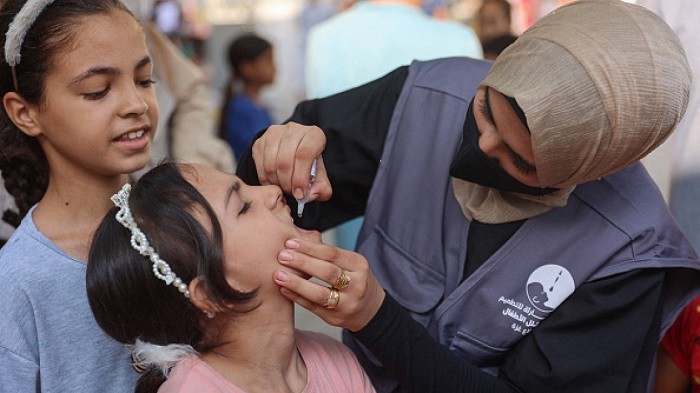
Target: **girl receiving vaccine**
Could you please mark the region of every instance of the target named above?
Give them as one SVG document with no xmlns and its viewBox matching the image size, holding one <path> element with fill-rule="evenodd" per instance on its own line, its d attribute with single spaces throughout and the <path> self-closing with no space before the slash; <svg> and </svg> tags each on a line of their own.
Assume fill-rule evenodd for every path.
<svg viewBox="0 0 700 393">
<path fill-rule="evenodd" d="M 349 392 L 374 392 L 372 385 L 353 354 L 341 343 L 321 334 L 301 331 L 294 329 L 294 303 L 281 294 L 271 277 L 278 267 L 277 254 L 289 237 L 302 237 L 319 241 L 319 232 L 302 231 L 295 226 L 280 188 L 276 186 L 248 186 L 235 176 L 206 166 L 164 163 L 144 175 L 133 187 L 127 183 L 112 199 L 115 204 L 96 232 L 91 248 L 87 274 L 88 297 L 97 322 L 110 336 L 133 347 L 136 359 L 147 370 L 139 385 L 140 391 L 180 392 Z M 353 284 L 345 276 L 335 284 L 339 289 Z M 325 304 L 329 308 L 336 307 L 340 295 L 335 289 L 336 297 Z M 290 269 L 289 274 L 300 274 Z"/>
</svg>

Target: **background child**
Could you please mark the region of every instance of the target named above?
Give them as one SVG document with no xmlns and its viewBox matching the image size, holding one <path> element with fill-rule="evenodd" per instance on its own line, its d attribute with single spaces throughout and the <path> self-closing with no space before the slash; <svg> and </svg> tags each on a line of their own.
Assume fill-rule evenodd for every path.
<svg viewBox="0 0 700 393">
<path fill-rule="evenodd" d="M 152 66 L 141 27 L 119 0 L 4 0 L 0 10 L 0 29 L 3 33 L 2 65 L 0 69 L 0 92 L 3 97 L 3 109 L 0 113 L 0 166 L 7 190 L 11 193 L 20 212 L 14 219 L 22 222 L 0 252 L 0 365 L 3 392 L 121 392 L 131 389 L 138 376 L 129 365 L 130 352 L 103 333 L 92 318 L 85 291 L 85 262 L 92 233 L 110 206 L 109 198 L 127 179 L 127 175 L 143 167 L 148 161 L 151 143 L 158 119 L 158 109 L 152 81 Z"/>
<path fill-rule="evenodd" d="M 688 305 L 684 309 L 675 322 L 666 333 L 661 343 L 657 356 L 657 368 L 655 393 L 696 393 L 700 392 L 700 296 Z"/>
<path fill-rule="evenodd" d="M 248 186 L 235 176 L 201 165 L 188 166 L 165 163 L 148 172 L 131 188 L 127 184 L 114 199 L 118 207 L 111 210 L 96 232 L 91 248 L 87 273 L 88 297 L 96 320 L 109 335 L 122 342 L 134 345 L 140 361 L 150 368 L 139 384 L 140 391 L 156 391 L 171 367 L 167 382 L 160 387 L 161 391 L 234 392 L 375 392 L 353 354 L 339 342 L 321 334 L 294 330 L 294 304 L 284 297 L 271 279 L 274 270 L 279 268 L 276 255 L 289 237 L 319 238 L 319 234 L 300 231 L 294 224 L 280 188 L 273 186 Z"/>
<path fill-rule="evenodd" d="M 273 47 L 271 43 L 264 39 L 253 34 L 247 34 L 237 38 L 231 42 L 228 51 L 228 59 L 231 70 L 231 77 L 225 95 L 221 109 L 220 126 L 219 136 L 229 142 L 237 159 L 255 135 L 273 123 L 273 119 L 267 109 L 263 107 L 260 101 L 260 96 L 262 88 L 274 82 L 276 72 L 273 55 Z"/>
</svg>

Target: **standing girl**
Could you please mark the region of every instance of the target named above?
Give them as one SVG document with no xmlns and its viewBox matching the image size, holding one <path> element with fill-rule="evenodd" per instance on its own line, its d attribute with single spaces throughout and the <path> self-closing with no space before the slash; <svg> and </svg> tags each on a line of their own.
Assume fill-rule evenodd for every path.
<svg viewBox="0 0 700 393">
<path fill-rule="evenodd" d="M 274 82 L 276 71 L 274 61 L 272 44 L 266 40 L 254 34 L 247 34 L 233 40 L 228 49 L 228 60 L 232 74 L 227 88 L 222 106 L 219 130 L 219 136 L 228 141 L 234 151 L 237 160 L 255 135 L 272 124 L 273 120 L 268 110 L 261 105 L 260 98 L 261 92 L 264 87 Z"/>
<path fill-rule="evenodd" d="M 152 78 L 152 66 L 141 27 L 125 6 L 118 0 L 5 0 L 0 11 L 0 30 L 4 32 L 0 71 L 0 91 L 3 97 L 3 109 L 0 113 L 0 167 L 8 190 L 15 199 L 22 222 L 0 253 L 0 316 L 0 369 L 4 375 L 0 391 L 96 392 L 131 391 L 138 375 L 130 368 L 129 352 L 102 332 L 91 316 L 85 291 L 85 263 L 92 234 L 110 205 L 109 196 L 127 181 L 127 176 L 147 164 L 158 117 L 158 111 Z"/>
</svg>

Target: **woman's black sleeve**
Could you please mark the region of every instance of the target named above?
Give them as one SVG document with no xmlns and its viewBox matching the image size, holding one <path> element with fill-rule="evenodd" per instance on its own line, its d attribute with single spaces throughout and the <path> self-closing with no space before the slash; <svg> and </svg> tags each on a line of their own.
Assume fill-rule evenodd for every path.
<svg viewBox="0 0 700 393">
<path fill-rule="evenodd" d="M 662 286 L 665 274 L 662 269 L 647 269 L 622 274 L 584 284 L 533 331 L 510 349 L 502 365 L 498 377 L 487 374 L 458 356 L 432 338 L 424 327 L 416 321 L 388 294 L 378 313 L 367 326 L 353 335 L 381 361 L 389 375 L 397 380 L 403 391 L 427 393 L 433 392 L 564 393 L 636 393 L 645 391 L 659 335 Z"/>
<path fill-rule="evenodd" d="M 412 318 L 408 314 L 388 293 L 384 302 L 375 316 L 365 328 L 352 334 L 380 360 L 386 369 L 388 374 L 398 381 L 401 391 L 421 393 L 458 393 L 462 392 L 497 393 L 516 393 L 521 391 L 514 388 L 506 381 L 486 373 L 462 359 L 432 338 L 424 327 Z"/>
<path fill-rule="evenodd" d="M 364 214 L 368 196 L 376 174 L 394 109 L 408 74 L 408 66 L 397 69 L 381 78 L 358 87 L 324 98 L 305 101 L 298 104 L 293 114 L 287 121 L 320 127 L 325 133 L 327 140 L 326 148 L 323 154 L 324 163 L 333 188 L 333 196 L 329 201 L 321 203 L 311 203 L 306 206 L 302 219 L 294 218 L 297 225 L 322 231 Z M 238 161 L 237 175 L 249 184 L 259 184 L 250 145 Z M 296 202 L 289 196 L 288 201 L 295 211 Z"/>
</svg>

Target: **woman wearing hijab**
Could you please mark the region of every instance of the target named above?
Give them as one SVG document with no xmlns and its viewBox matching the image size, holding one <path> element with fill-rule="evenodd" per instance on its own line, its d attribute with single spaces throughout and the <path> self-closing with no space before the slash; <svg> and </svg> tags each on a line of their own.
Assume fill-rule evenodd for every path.
<svg viewBox="0 0 700 393">
<path fill-rule="evenodd" d="M 414 63 L 369 84 L 325 99 L 301 102 L 288 124 L 267 129 L 239 164 L 239 175 L 248 181 L 277 184 L 298 199 L 308 185 L 312 159 L 319 157 L 316 179 L 311 188 L 311 199 L 326 202 L 309 204 L 297 225 L 322 230 L 364 213 L 366 220 L 358 241 L 359 254 L 292 238 L 278 256 L 281 263 L 319 278 L 332 287 L 276 272 L 274 278 L 285 295 L 332 324 L 346 328 L 343 341 L 355 351 L 379 391 L 464 392 L 642 392 L 646 390 L 657 342 L 684 305 L 700 290 L 700 261 L 670 215 L 659 191 L 638 161 L 668 137 L 686 110 L 691 77 L 686 57 L 676 36 L 660 18 L 640 7 L 617 0 L 582 0 L 558 9 L 532 26 L 492 64 L 472 59 L 456 58 Z"/>
</svg>

